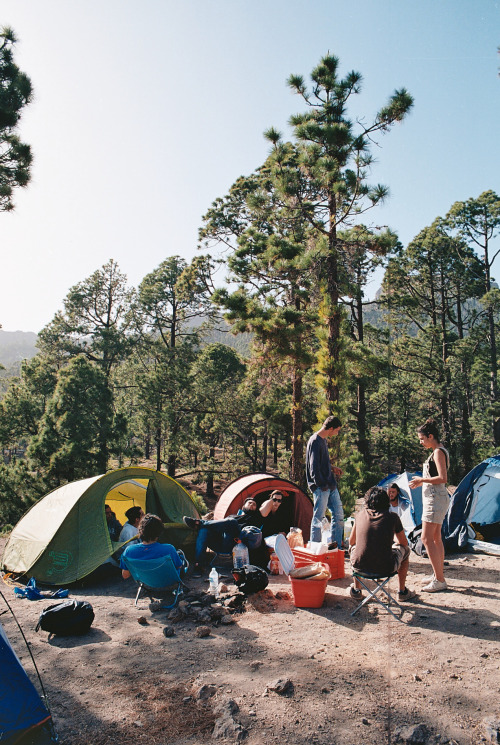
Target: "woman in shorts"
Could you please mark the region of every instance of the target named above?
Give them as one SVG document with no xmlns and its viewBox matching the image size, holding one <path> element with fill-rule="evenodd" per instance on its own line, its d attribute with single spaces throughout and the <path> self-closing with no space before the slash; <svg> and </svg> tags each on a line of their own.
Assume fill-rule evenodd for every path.
<svg viewBox="0 0 500 745">
<path fill-rule="evenodd" d="M 422 590 L 428 592 L 438 592 L 448 589 L 444 576 L 444 547 L 441 534 L 441 528 L 449 506 L 449 496 L 446 486 L 449 463 L 449 453 L 440 442 L 438 429 L 434 420 L 428 419 L 417 431 L 420 443 L 424 448 L 432 449 L 432 453 L 423 465 L 423 477 L 413 477 L 409 484 L 411 490 L 422 485 L 422 501 L 423 505 L 422 520 L 422 541 L 427 551 L 433 570 L 433 576 L 426 579 L 426 583 Z"/>
</svg>

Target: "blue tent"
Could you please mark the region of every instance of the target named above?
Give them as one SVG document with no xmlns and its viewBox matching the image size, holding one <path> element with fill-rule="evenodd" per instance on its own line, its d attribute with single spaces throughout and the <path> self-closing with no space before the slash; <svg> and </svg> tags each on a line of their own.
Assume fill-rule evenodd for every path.
<svg viewBox="0 0 500 745">
<path fill-rule="evenodd" d="M 0 743 L 10 745 L 16 742 L 29 730 L 50 722 L 51 718 L 38 693 L 28 677 L 20 661 L 14 651 L 0 622 L 0 664 L 1 668 L 0 685 Z"/>
<path fill-rule="evenodd" d="M 409 481 L 415 476 L 422 476 L 421 472 L 412 472 L 404 471 L 403 473 L 390 475 L 381 480 L 377 485 L 387 490 L 394 482 L 398 485 L 403 497 L 407 499 L 409 503 L 409 509 L 403 512 L 401 516 L 401 521 L 406 534 L 410 533 L 413 529 L 421 524 L 422 516 L 422 487 L 411 490 L 409 486 Z"/>
<path fill-rule="evenodd" d="M 489 553 L 500 554 L 500 453 L 485 460 L 470 471 L 459 484 L 452 497 L 449 509 L 443 525 L 443 534 L 446 550 L 451 551 L 462 550 L 469 546 L 475 550 L 481 550 Z"/>
</svg>

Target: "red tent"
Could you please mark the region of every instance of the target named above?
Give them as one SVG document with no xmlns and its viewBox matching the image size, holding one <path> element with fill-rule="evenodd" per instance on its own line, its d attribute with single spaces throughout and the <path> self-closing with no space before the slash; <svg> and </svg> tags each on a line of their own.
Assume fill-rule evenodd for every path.
<svg viewBox="0 0 500 745">
<path fill-rule="evenodd" d="M 281 509 L 285 508 L 290 513 L 290 525 L 301 528 L 305 542 L 309 540 L 313 506 L 311 499 L 295 484 L 285 479 L 266 473 L 255 473 L 240 477 L 228 485 L 221 495 L 215 506 L 214 513 L 214 519 L 222 519 L 230 515 L 236 514 L 248 497 L 254 498 L 259 506 L 267 499 L 273 490 L 280 490 L 285 497 Z"/>
</svg>

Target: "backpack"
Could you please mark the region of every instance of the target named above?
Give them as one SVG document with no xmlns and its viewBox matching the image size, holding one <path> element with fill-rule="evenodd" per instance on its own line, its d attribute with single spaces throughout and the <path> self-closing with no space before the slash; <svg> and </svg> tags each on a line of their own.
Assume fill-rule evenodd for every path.
<svg viewBox="0 0 500 745">
<path fill-rule="evenodd" d="M 70 600 L 52 605 L 44 609 L 40 615 L 38 622 L 35 628 L 37 632 L 41 629 L 49 633 L 63 636 L 81 634 L 88 632 L 94 619 L 94 612 L 91 604 L 86 601 Z"/>
<path fill-rule="evenodd" d="M 234 568 L 232 571 L 233 577 L 238 588 L 242 592 L 246 595 L 252 594 L 260 591 L 266 588 L 268 584 L 268 577 L 266 572 L 259 567 L 247 564 L 240 568 Z"/>
<path fill-rule="evenodd" d="M 262 540 L 262 531 L 258 528 L 254 526 L 246 526 L 241 529 L 240 536 L 242 541 L 250 550 L 254 550 L 260 547 Z"/>
<path fill-rule="evenodd" d="M 415 527 L 407 536 L 409 546 L 414 553 L 425 558 L 429 558 L 427 552 L 421 538 L 422 530 L 422 525 Z"/>
</svg>

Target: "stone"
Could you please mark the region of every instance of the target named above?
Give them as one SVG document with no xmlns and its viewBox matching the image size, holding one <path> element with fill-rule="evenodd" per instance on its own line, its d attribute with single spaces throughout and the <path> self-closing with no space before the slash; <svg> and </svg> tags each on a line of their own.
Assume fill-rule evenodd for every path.
<svg viewBox="0 0 500 745">
<path fill-rule="evenodd" d="M 430 733 L 426 725 L 424 724 L 420 724 L 416 725 L 412 725 L 400 728 L 395 733 L 396 738 L 395 741 L 399 743 L 403 743 L 405 745 L 427 745 L 429 739 Z"/>
<path fill-rule="evenodd" d="M 164 627 L 163 631 L 163 635 L 168 638 L 173 636 L 175 635 L 175 631 L 173 627 L 169 625 L 168 625 Z"/>
<path fill-rule="evenodd" d="M 230 615 L 224 615 L 220 620 L 221 625 L 230 625 L 235 623 L 235 619 Z"/>
<path fill-rule="evenodd" d="M 500 719 L 489 718 L 482 721 L 483 733 L 487 743 L 500 743 Z"/>
<path fill-rule="evenodd" d="M 289 678 L 283 679 L 281 678 L 276 680 L 272 683 L 267 686 L 267 690 L 276 692 L 280 695 L 289 695 L 293 693 L 294 689 L 293 683 Z"/>
<path fill-rule="evenodd" d="M 140 625 L 149 625 L 149 623 L 147 619 L 143 616 L 142 616 L 138 618 L 137 621 Z"/>
<path fill-rule="evenodd" d="M 200 700 L 205 701 L 211 698 L 215 695 L 217 690 L 215 685 L 207 684 L 203 684 L 198 690 L 195 695 L 196 699 Z"/>
<path fill-rule="evenodd" d="M 208 626 L 202 625 L 197 628 L 195 632 L 195 635 L 200 638 L 205 638 L 209 636 L 210 634 L 210 629 Z"/>
</svg>

